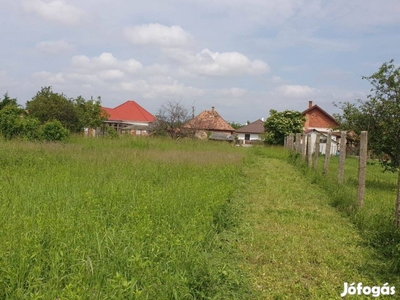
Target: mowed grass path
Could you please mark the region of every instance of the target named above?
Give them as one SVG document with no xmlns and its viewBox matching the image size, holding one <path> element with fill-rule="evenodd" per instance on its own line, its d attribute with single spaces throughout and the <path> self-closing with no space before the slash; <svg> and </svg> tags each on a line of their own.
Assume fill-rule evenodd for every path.
<svg viewBox="0 0 400 300">
<path fill-rule="evenodd" d="M 361 282 L 365 285 L 382 285 L 387 281 L 393 285 L 384 274 L 380 274 L 383 264 L 369 248 L 365 246 L 357 231 L 348 218 L 342 217 L 336 209 L 329 205 L 329 195 L 318 186 L 310 183 L 310 180 L 302 177 L 300 172 L 284 160 L 268 157 L 254 156 L 244 169 L 245 177 L 245 193 L 243 194 L 242 237 L 238 243 L 244 258 L 243 266 L 252 276 L 253 289 L 258 290 L 258 299 L 340 299 L 340 294 L 343 290 L 343 282 Z"/>
</svg>

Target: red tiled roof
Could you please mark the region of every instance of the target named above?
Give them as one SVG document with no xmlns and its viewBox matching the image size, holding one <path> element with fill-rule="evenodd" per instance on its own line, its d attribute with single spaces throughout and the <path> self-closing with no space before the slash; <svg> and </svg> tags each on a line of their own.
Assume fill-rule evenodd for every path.
<svg viewBox="0 0 400 300">
<path fill-rule="evenodd" d="M 234 128 L 230 125 L 219 115 L 217 111 L 215 111 L 213 106 L 212 110 L 205 110 L 193 119 L 187 122 L 183 127 L 186 128 L 192 128 L 200 130 L 210 130 L 229 131 L 234 132 Z"/>
<path fill-rule="evenodd" d="M 111 121 L 125 121 L 148 122 L 155 122 L 155 117 L 150 113 L 134 101 L 133 100 L 129 100 L 114 108 L 110 108 L 102 107 L 107 113 L 109 115 L 108 120 Z"/>
</svg>

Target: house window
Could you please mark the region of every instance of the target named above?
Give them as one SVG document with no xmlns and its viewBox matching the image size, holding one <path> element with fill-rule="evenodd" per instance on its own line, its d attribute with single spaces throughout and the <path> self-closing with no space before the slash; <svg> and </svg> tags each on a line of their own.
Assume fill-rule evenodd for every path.
<svg viewBox="0 0 400 300">
<path fill-rule="evenodd" d="M 250 134 L 245 134 L 245 140 L 250 140 Z"/>
</svg>

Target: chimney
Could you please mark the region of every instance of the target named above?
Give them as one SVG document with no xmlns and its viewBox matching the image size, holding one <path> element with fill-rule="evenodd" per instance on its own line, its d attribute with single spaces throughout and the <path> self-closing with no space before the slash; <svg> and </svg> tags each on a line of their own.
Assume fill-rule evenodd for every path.
<svg viewBox="0 0 400 300">
<path fill-rule="evenodd" d="M 214 106 L 212 106 L 211 111 L 214 112 Z"/>
<path fill-rule="evenodd" d="M 313 101 L 309 101 L 309 107 L 310 109 L 313 105 Z"/>
</svg>

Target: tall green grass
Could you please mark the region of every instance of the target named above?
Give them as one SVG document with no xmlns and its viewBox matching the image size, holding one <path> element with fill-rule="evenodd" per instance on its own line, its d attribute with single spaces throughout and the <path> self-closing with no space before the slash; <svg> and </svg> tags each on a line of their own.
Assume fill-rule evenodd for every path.
<svg viewBox="0 0 400 300">
<path fill-rule="evenodd" d="M 400 274 L 400 230 L 395 228 L 394 224 L 397 174 L 389 172 L 384 172 L 378 162 L 374 160 L 369 160 L 367 164 L 365 198 L 363 207 L 359 207 L 357 203 L 358 169 L 358 157 L 346 157 L 344 183 L 340 185 L 337 183 L 338 161 L 338 157 L 331 157 L 328 173 L 326 175 L 322 175 L 324 155 L 319 158 L 319 167 L 316 172 L 306 166 L 299 154 L 291 154 L 290 159 L 310 180 L 311 183 L 317 184 L 323 188 L 329 196 L 331 200 L 331 204 L 339 209 L 344 215 L 348 216 L 357 227 L 363 238 L 364 243 L 375 248 L 385 262 L 387 269 L 382 271 L 395 276 Z"/>
<path fill-rule="evenodd" d="M 236 264 L 235 251 L 222 237 L 224 232 L 236 224 L 229 203 L 240 180 L 243 155 L 242 150 L 226 144 L 204 143 L 200 141 L 175 141 L 149 138 L 89 139 L 73 137 L 69 144 L 33 143 L 18 141 L 0 142 L 0 213 L 3 217 L 0 221 L 0 299 L 244 299 L 252 297 L 245 276 Z"/>
</svg>

